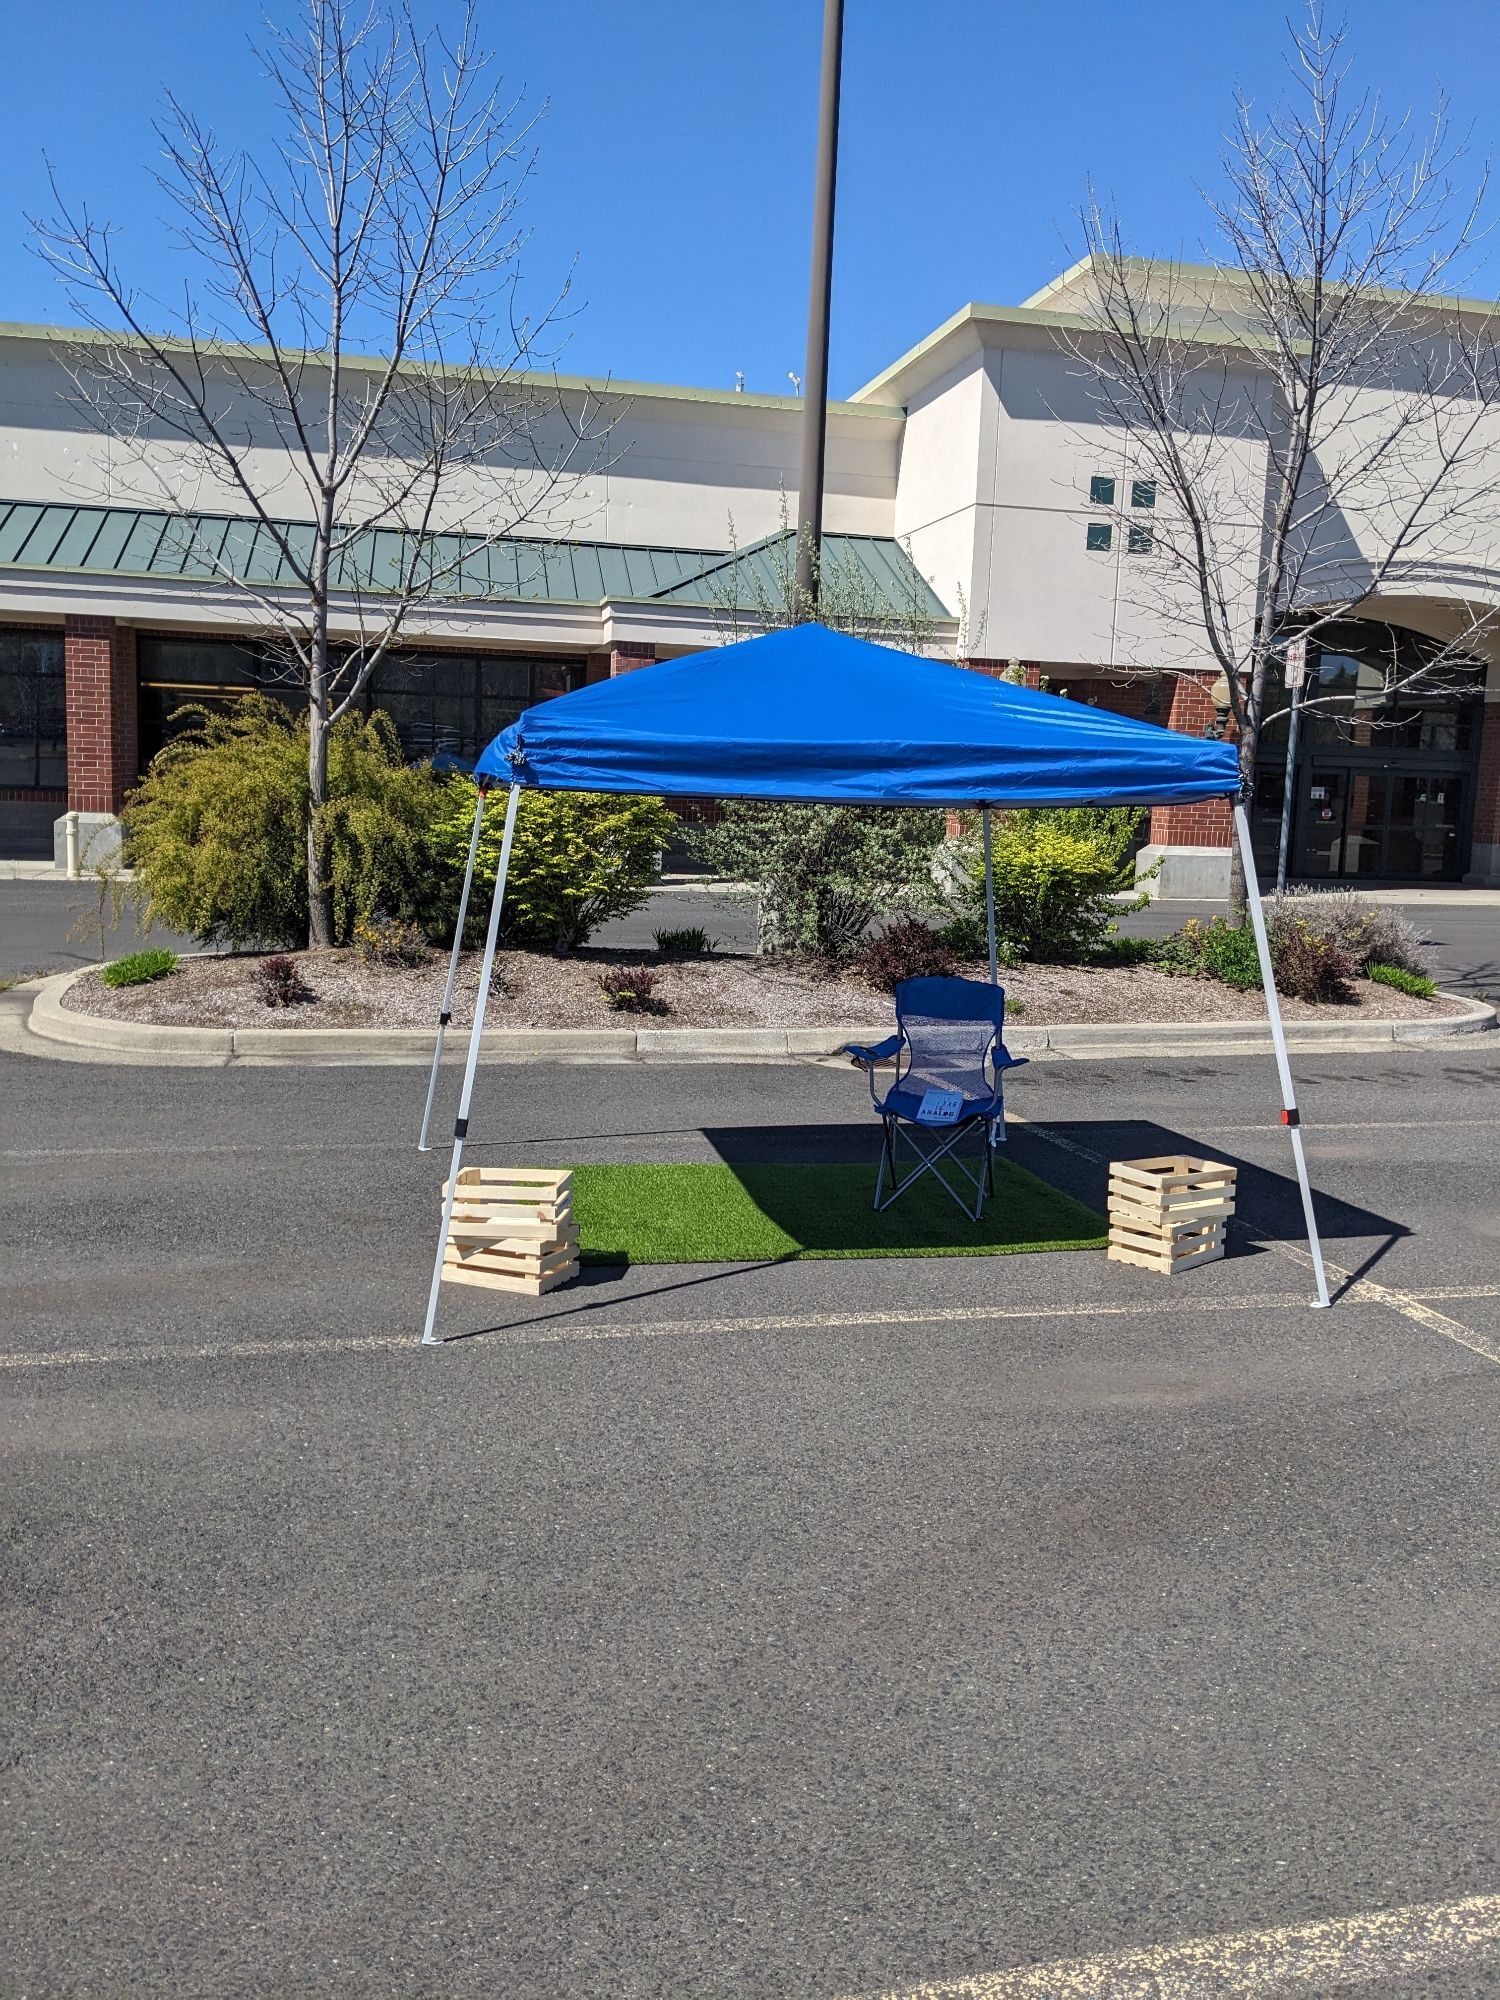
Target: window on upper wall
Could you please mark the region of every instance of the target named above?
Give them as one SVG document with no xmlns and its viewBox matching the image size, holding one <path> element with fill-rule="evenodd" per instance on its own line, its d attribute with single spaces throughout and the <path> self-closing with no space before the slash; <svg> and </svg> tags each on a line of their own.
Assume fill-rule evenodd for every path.
<svg viewBox="0 0 1500 2000">
<path fill-rule="evenodd" d="M 22 630 L 0 629 L 0 787 L 22 791 L 63 790 L 66 786 L 66 717 L 64 687 L 64 642 L 61 630 Z"/>
<path fill-rule="evenodd" d="M 1129 526 L 1127 548 L 1129 554 L 1151 553 L 1155 536 L 1151 527 L 1134 524 Z"/>
<path fill-rule="evenodd" d="M 1110 475 L 1093 475 L 1090 481 L 1089 494 L 1090 504 L 1112 506 L 1115 500 L 1116 480 Z"/>
<path fill-rule="evenodd" d="M 1156 501 L 1156 481 L 1152 479 L 1132 480 L 1131 491 L 1131 507 L 1136 508 L 1154 508 Z"/>
<path fill-rule="evenodd" d="M 1087 549 L 1091 551 L 1106 551 L 1110 549 L 1112 541 L 1112 526 L 1107 523 L 1091 523 L 1087 526 L 1086 539 Z"/>
</svg>

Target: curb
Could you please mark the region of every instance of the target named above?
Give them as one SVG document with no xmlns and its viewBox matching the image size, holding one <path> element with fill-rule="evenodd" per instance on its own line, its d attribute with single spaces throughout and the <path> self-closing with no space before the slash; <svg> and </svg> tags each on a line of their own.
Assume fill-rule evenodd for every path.
<svg viewBox="0 0 1500 2000">
<path fill-rule="evenodd" d="M 31 1035 L 45 1042 L 142 1060 L 190 1058 L 204 1064 L 350 1065 L 428 1065 L 436 1029 L 315 1029 L 170 1027 L 105 1019 L 62 1007 L 62 995 L 92 967 L 44 978 L 24 989 L 34 994 L 27 1024 Z M 755 1027 L 712 1029 L 489 1029 L 481 1039 L 481 1059 L 490 1062 L 656 1062 L 828 1060 L 839 1056 L 844 1042 L 881 1040 L 890 1024 L 782 1029 Z M 1095 1059 L 1118 1056 L 1264 1054 L 1272 1048 L 1268 1023 L 1238 1021 L 1148 1024 L 1076 1024 L 1051 1027 L 1017 1027 L 1007 1032 L 1007 1045 L 1016 1055 Z M 1365 1051 L 1405 1048 L 1491 1031 L 1500 1026 L 1495 1005 L 1445 993 L 1467 1011 L 1430 1021 L 1300 1022 L 1287 1028 L 1288 1048 L 1298 1052 Z M 468 1037 L 456 1031 L 449 1039 L 444 1060 L 461 1062 Z"/>
</svg>

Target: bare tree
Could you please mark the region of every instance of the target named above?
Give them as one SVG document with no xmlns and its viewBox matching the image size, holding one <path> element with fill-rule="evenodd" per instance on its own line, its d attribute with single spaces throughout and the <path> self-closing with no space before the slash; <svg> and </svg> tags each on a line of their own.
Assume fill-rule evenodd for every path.
<svg viewBox="0 0 1500 2000">
<path fill-rule="evenodd" d="M 1291 30 L 1292 92 L 1264 117 L 1241 96 L 1223 167 L 1223 196 L 1206 200 L 1217 237 L 1214 269 L 1131 258 L 1118 219 L 1091 200 L 1082 220 L 1091 265 L 1083 328 L 1062 332 L 1096 415 L 1118 438 L 1132 478 L 1154 488 L 1154 512 L 1122 511 L 1121 530 L 1132 536 L 1141 609 L 1158 638 L 1181 646 L 1168 668 L 1216 665 L 1227 681 L 1245 783 L 1253 783 L 1273 659 L 1292 631 L 1316 637 L 1376 596 L 1441 596 L 1453 609 L 1438 652 L 1412 671 L 1430 684 L 1445 662 L 1468 664 L 1496 624 L 1492 524 L 1500 483 L 1496 313 L 1444 293 L 1479 238 L 1484 181 L 1462 198 L 1454 180 L 1460 156 L 1443 104 L 1421 134 L 1349 87 L 1344 26 L 1329 26 L 1316 0 L 1304 28 Z M 1237 850 L 1231 892 L 1238 905 L 1244 892 Z"/>
<path fill-rule="evenodd" d="M 534 167 L 533 122 L 499 93 L 467 10 L 453 38 L 418 31 L 403 0 L 310 0 L 296 32 L 272 31 L 259 53 L 281 127 L 260 158 L 222 146 L 201 118 L 171 95 L 157 130 L 165 163 L 156 178 L 175 211 L 186 276 L 175 309 L 138 295 L 118 264 L 112 227 L 55 192 L 57 216 L 34 226 L 92 336 L 76 344 L 69 363 L 77 390 L 113 441 L 124 480 L 171 511 L 185 567 L 233 586 L 248 602 L 279 673 L 307 690 L 310 799 L 306 837 L 311 943 L 333 939 L 324 852 L 329 734 L 424 607 L 479 592 L 528 551 L 509 540 L 524 523 L 545 534 L 597 429 L 595 407 L 537 374 L 541 341 L 557 323 L 562 295 L 534 322 L 520 313 L 521 201 Z"/>
</svg>

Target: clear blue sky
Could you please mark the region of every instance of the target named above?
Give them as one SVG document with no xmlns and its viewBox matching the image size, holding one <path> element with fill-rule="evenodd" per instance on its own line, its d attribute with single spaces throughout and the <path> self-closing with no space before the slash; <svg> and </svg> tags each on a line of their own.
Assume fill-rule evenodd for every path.
<svg viewBox="0 0 1500 2000">
<path fill-rule="evenodd" d="M 1115 198 L 1140 253 L 1199 255 L 1204 237 L 1198 189 L 1212 180 L 1235 84 L 1260 98 L 1280 88 L 1287 0 L 1129 0 L 1069 6 L 1031 0 L 848 0 L 831 391 L 851 391 L 968 300 L 1018 302 L 1077 254 L 1076 208 L 1089 180 Z M 484 0 L 485 31 L 509 79 L 551 107 L 541 130 L 541 176 L 529 204 L 536 294 L 576 259 L 576 314 L 561 365 L 570 371 L 731 387 L 738 368 L 752 389 L 786 393 L 788 369 L 802 370 L 821 0 L 545 0 L 525 8 Z M 0 319 L 50 321 L 66 316 L 57 282 L 28 250 L 24 214 L 45 206 L 44 150 L 68 189 L 123 225 L 122 254 L 148 292 L 170 291 L 173 252 L 159 225 L 163 199 L 150 181 L 151 117 L 167 82 L 226 135 L 252 142 L 264 99 L 245 47 L 265 11 L 286 19 L 295 0 L 66 0 L 9 9 L 0 101 L 6 170 L 0 195 Z M 1500 0 L 1349 0 L 1358 73 L 1395 108 L 1426 114 L 1443 86 L 1479 160 L 1500 148 Z M 1494 247 L 1466 289 L 1500 295 Z M 419 16 L 443 9 L 448 0 L 416 0 Z"/>
</svg>

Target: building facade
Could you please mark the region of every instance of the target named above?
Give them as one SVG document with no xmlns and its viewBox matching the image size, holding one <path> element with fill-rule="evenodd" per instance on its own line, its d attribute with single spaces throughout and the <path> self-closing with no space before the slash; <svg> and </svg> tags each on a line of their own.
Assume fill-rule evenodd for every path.
<svg viewBox="0 0 1500 2000">
<path fill-rule="evenodd" d="M 1224 731 L 1223 685 L 1215 662 L 1153 598 L 1153 548 L 1162 496 L 1097 417 L 1073 353 L 1088 268 L 1080 266 L 1020 308 L 968 306 L 829 415 L 825 517 L 830 559 L 859 572 L 873 602 L 919 606 L 940 650 L 971 666 L 1194 734 Z M 61 814 L 113 815 L 186 703 L 222 704 L 253 688 L 296 698 L 256 605 L 286 586 L 275 549 L 231 493 L 188 480 L 171 439 L 146 437 L 128 450 L 101 433 L 75 381 L 78 335 L 67 330 L 0 326 L 0 852 L 50 852 Z M 653 385 L 563 381 L 559 394 L 605 414 L 609 451 L 559 485 L 544 523 L 464 564 L 461 583 L 413 619 L 363 696 L 392 715 L 409 754 L 464 762 L 529 703 L 717 641 L 738 599 L 744 621 L 775 589 L 788 509 L 795 513 L 800 403 L 794 399 Z M 1294 776 L 1292 873 L 1308 881 L 1500 883 L 1500 641 L 1479 640 L 1427 686 L 1420 669 L 1479 604 L 1500 610 L 1500 522 L 1469 537 L 1461 576 L 1436 570 L 1398 598 L 1371 596 L 1312 650 L 1314 685 L 1340 699 L 1308 719 Z M 1156 808 L 1144 853 L 1165 896 L 1220 893 L 1228 877 L 1227 807 Z M 1284 791 L 1284 719 L 1272 704 L 1253 815 L 1262 855 L 1273 856 Z M 300 524 L 290 460 L 269 437 L 248 456 L 257 495 L 294 536 Z M 1250 542 L 1261 533 L 1266 469 L 1250 441 L 1230 449 L 1224 477 Z M 458 481 L 440 528 L 460 536 L 483 515 L 483 495 Z M 1243 394 L 1263 393 L 1247 358 Z M 383 558 L 372 535 L 365 584 Z M 222 580 L 231 567 L 255 592 Z M 1235 615 L 1254 617 L 1250 590 Z"/>
</svg>

